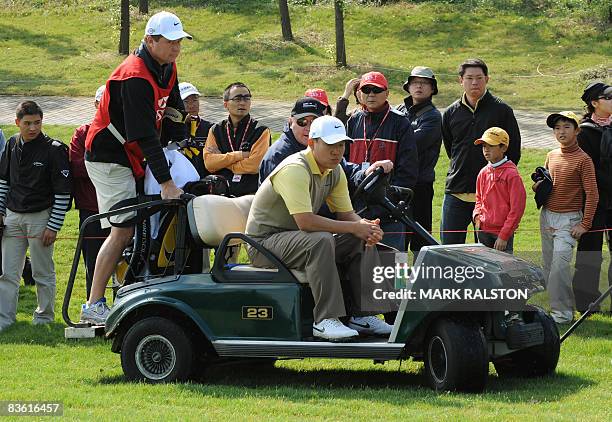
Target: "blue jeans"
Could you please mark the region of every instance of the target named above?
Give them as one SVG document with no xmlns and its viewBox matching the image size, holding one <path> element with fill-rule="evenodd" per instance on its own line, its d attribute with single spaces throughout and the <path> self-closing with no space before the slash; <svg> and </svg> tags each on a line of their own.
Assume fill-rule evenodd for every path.
<svg viewBox="0 0 612 422">
<path fill-rule="evenodd" d="M 490 248 L 494 248 L 494 245 L 498 237 L 498 235 L 491 233 L 482 231 L 477 233 L 477 237 L 479 242 Z M 511 254 L 513 253 L 513 240 L 514 234 L 508 238 L 507 245 L 504 251 Z"/>
<path fill-rule="evenodd" d="M 442 206 L 441 233 L 441 238 L 442 244 L 461 244 L 466 243 L 466 231 L 472 222 L 472 214 L 474 209 L 475 203 L 462 201 L 451 194 L 445 193 Z M 459 231 L 448 233 L 445 231 Z M 474 240 L 476 243 L 476 237 L 474 234 Z"/>
</svg>

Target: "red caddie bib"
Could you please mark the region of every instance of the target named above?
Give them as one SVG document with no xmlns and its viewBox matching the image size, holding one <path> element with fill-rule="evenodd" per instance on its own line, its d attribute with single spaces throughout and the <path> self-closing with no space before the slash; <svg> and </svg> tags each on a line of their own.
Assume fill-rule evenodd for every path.
<svg viewBox="0 0 612 422">
<path fill-rule="evenodd" d="M 109 112 L 110 100 L 110 81 L 123 81 L 132 78 L 139 78 L 147 80 L 153 89 L 154 94 L 155 124 L 156 128 L 159 132 L 161 128 L 161 124 L 168 98 L 172 89 L 176 82 L 177 74 L 176 64 L 172 62 L 172 74 L 167 88 L 163 88 L 159 87 L 142 59 L 132 54 L 125 59 L 115 70 L 106 82 L 106 89 L 100 101 L 99 106 L 86 138 L 85 146 L 87 151 L 91 151 L 91 146 L 96 135 L 102 130 L 109 127 L 110 123 L 110 116 Z M 143 154 L 136 140 L 124 139 L 117 139 L 122 143 L 128 157 L 135 178 L 138 179 L 144 177 L 144 171 L 141 164 L 144 158 Z"/>
</svg>

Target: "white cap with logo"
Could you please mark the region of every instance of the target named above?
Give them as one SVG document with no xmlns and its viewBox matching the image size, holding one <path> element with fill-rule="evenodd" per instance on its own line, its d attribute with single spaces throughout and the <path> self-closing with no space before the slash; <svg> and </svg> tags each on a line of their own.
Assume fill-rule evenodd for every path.
<svg viewBox="0 0 612 422">
<path fill-rule="evenodd" d="M 312 122 L 309 134 L 309 139 L 315 139 L 320 138 L 327 144 L 335 144 L 344 141 L 353 142 L 353 139 L 347 136 L 345 127 L 341 120 L 332 116 L 324 116 L 317 118 Z"/>
<path fill-rule="evenodd" d="M 179 83 L 179 88 L 181 99 L 184 100 L 190 96 L 195 94 L 196 95 L 200 96 L 201 94 L 193 84 L 186 82 L 183 82 Z"/>
<path fill-rule="evenodd" d="M 148 21 L 145 30 L 145 36 L 150 35 L 160 35 L 171 41 L 186 38 L 191 40 L 192 36 L 184 31 L 180 19 L 175 15 L 165 11 L 154 14 Z"/>
<path fill-rule="evenodd" d="M 101 85 L 96 91 L 95 96 L 95 100 L 96 102 L 100 102 L 104 93 L 106 88 L 105 85 Z"/>
</svg>

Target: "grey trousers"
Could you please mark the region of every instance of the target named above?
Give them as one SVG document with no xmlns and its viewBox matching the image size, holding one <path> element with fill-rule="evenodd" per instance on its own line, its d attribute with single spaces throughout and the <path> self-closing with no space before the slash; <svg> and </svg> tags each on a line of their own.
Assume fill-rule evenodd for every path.
<svg viewBox="0 0 612 422">
<path fill-rule="evenodd" d="M 367 268 L 376 265 L 377 252 L 373 248 L 365 254 L 363 241 L 350 234 L 334 235 L 327 232 L 286 231 L 274 234 L 267 238 L 258 240 L 262 245 L 276 256 L 290 269 L 305 270 L 315 303 L 313 314 L 315 323 L 327 318 L 336 318 L 344 316 L 348 313 L 352 316 L 365 315 L 371 315 L 388 311 L 384 309 L 372 312 L 360 310 L 363 281 L 371 281 L 371 271 Z M 248 253 L 253 265 L 259 267 L 270 267 L 269 261 L 254 249 L 249 246 Z M 338 268 L 348 282 L 346 296 L 350 299 L 350 308 L 346 309 Z"/>
<path fill-rule="evenodd" d="M 571 282 L 572 278 L 570 263 L 572 259 L 573 249 L 576 244 L 577 240 L 571 236 L 570 229 L 582 221 L 582 212 L 556 213 L 543 208 L 540 217 L 540 224 L 544 273 L 553 319 L 558 322 L 570 321 L 573 317 L 574 306 Z"/>
<path fill-rule="evenodd" d="M 29 246 L 33 276 L 36 281 L 37 297 L 38 305 L 33 315 L 33 323 L 37 324 L 50 322 L 54 321 L 54 310 L 56 290 L 56 279 L 53 258 L 54 244 L 44 247 L 40 238 L 46 227 L 50 214 L 50 209 L 34 213 L 15 213 L 7 209 L 7 214 L 4 219 L 5 225 L 2 241 L 2 253 L 3 273 L 0 277 L 0 331 L 15 322 L 21 274 L 25 260 L 26 252 Z"/>
</svg>

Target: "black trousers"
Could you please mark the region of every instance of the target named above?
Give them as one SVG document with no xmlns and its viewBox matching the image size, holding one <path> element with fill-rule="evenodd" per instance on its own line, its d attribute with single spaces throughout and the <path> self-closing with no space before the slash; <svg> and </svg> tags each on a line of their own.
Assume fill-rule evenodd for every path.
<svg viewBox="0 0 612 422">
<path fill-rule="evenodd" d="M 589 305 L 597 299 L 601 294 L 599 290 L 600 277 L 601 273 L 601 265 L 603 261 L 602 252 L 603 240 L 605 234 L 610 248 L 611 236 L 609 231 L 594 231 L 612 228 L 612 211 L 606 210 L 602 210 L 598 208 L 594 217 L 592 227 L 590 232 L 586 233 L 579 239 L 577 249 L 575 265 L 575 271 L 572 282 L 572 286 L 576 304 L 576 309 L 581 312 L 587 311 Z M 612 286 L 612 258 L 608 270 L 608 284 Z"/>
<path fill-rule="evenodd" d="M 413 219 L 421 225 L 426 230 L 431 232 L 432 228 L 432 204 L 434 195 L 433 182 L 429 183 L 422 183 L 416 185 L 414 189 L 414 195 L 411 206 Z M 429 245 L 421 237 L 415 234 L 411 234 L 410 236 L 407 236 L 407 240 L 410 244 L 410 249 L 413 253 L 415 261 L 420 247 Z"/>
<path fill-rule="evenodd" d="M 97 256 L 102 245 L 105 239 L 110 233 L 110 228 L 102 229 L 100 225 L 100 221 L 90 223 L 85 229 L 81 254 L 85 264 L 87 298 L 89 298 Z M 81 227 L 85 219 L 92 215 L 97 214 L 95 211 L 80 209 L 79 212 L 79 227 Z"/>
</svg>

